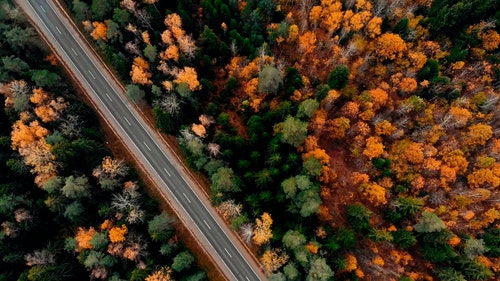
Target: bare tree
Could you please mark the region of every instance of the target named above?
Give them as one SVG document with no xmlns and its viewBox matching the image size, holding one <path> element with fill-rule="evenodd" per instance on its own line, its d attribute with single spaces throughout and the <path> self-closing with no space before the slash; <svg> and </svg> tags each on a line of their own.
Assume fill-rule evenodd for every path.
<svg viewBox="0 0 500 281">
<path fill-rule="evenodd" d="M 16 222 L 20 223 L 23 222 L 31 221 L 33 217 L 29 210 L 28 210 L 24 208 L 20 208 L 22 209 L 17 209 L 14 213 L 14 215 Z"/>
<path fill-rule="evenodd" d="M 5 236 L 7 236 L 13 238 L 17 237 L 18 233 L 19 233 L 19 229 L 14 222 L 6 221 L 0 225 Z"/>
<path fill-rule="evenodd" d="M 139 20 L 140 24 L 144 27 L 146 27 L 152 30 L 153 29 L 151 25 L 151 17 L 145 9 L 136 9 L 134 13 L 134 16 Z"/>
<path fill-rule="evenodd" d="M 47 249 L 43 249 L 39 250 L 36 250 L 32 253 L 25 255 L 26 264 L 29 266 L 55 264 L 55 255 L 52 253 Z"/>
<path fill-rule="evenodd" d="M 134 224 L 139 223 L 143 221 L 145 212 L 142 210 L 138 208 L 135 208 L 130 210 L 126 218 L 126 221 L 131 224 Z"/>
<path fill-rule="evenodd" d="M 136 2 L 133 0 L 122 0 L 120 3 L 120 5 L 130 12 L 134 13 L 136 10 Z"/>
<path fill-rule="evenodd" d="M 81 134 L 81 130 L 83 126 L 83 122 L 79 116 L 77 115 L 71 114 L 67 114 L 65 118 L 63 118 L 59 126 L 59 128 L 61 132 L 61 134 L 69 138 L 76 138 L 80 136 Z"/>
<path fill-rule="evenodd" d="M 240 215 L 242 210 L 242 205 L 240 204 L 236 204 L 232 199 L 230 200 L 226 200 L 216 207 L 217 210 L 225 219 L 230 220 Z"/>
<path fill-rule="evenodd" d="M 141 51 L 138 46 L 138 42 L 134 41 L 135 42 L 129 41 L 125 44 L 125 50 L 131 54 L 135 55 L 140 56 L 142 55 Z"/>
<path fill-rule="evenodd" d="M 181 101 L 177 96 L 176 94 L 170 94 L 165 96 L 159 101 L 159 105 L 161 109 L 174 116 L 178 115 L 180 111 L 180 107 Z"/>
<path fill-rule="evenodd" d="M 210 143 L 207 145 L 207 149 L 209 153 L 212 157 L 215 157 L 219 155 L 220 153 L 220 145 L 215 143 Z"/>
<path fill-rule="evenodd" d="M 137 185 L 133 185 L 124 189 L 122 193 L 114 194 L 111 203 L 111 207 L 121 214 L 126 214 L 126 218 L 127 222 L 132 223 L 136 223 L 141 222 L 144 216 L 144 213 L 141 209 L 140 202 L 140 194 L 137 190 L 138 186 Z"/>
<path fill-rule="evenodd" d="M 248 244 L 252 241 L 253 232 L 254 228 L 254 224 L 250 223 L 246 223 L 240 227 L 240 231 L 242 239 Z"/>
<path fill-rule="evenodd" d="M 31 90 L 27 83 L 23 80 L 14 80 L 9 84 L 12 98 L 12 104 L 14 109 L 19 112 L 26 110 L 29 106 L 29 98 L 31 95 Z"/>
</svg>

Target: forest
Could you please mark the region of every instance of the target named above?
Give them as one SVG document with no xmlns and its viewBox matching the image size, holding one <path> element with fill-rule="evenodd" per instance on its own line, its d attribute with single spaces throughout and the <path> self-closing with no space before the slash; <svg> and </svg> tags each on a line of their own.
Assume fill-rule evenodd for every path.
<svg viewBox="0 0 500 281">
<path fill-rule="evenodd" d="M 64 0 L 65 5 L 81 29 L 126 86 L 128 98 L 153 116 L 159 131 L 175 137 L 193 171 L 201 171 L 210 183 L 205 187 L 215 208 L 257 257 L 270 280 L 496 280 L 500 278 L 500 56 L 500 0 L 212 0 Z M 34 60 L 34 31 L 11 9 L 2 9 L 2 51 L 1 78 L 7 123 L 2 123 L 3 166 L 19 175 L 2 189 L 3 241 L 29 232 L 35 215 L 58 218 L 35 221 L 58 224 L 60 231 L 49 236 L 66 237 L 62 246 L 48 238 L 43 245 L 30 246 L 34 250 L 8 248 L 7 263 L 18 264 L 24 280 L 39 280 L 38 270 L 61 270 L 63 274 L 87 270 L 95 278 L 153 278 L 162 274 L 176 280 L 201 280 L 206 276 L 194 266 L 193 257 L 175 240 L 169 215 L 154 213 L 156 204 L 148 201 L 131 169 L 108 154 L 92 115 L 77 117 L 75 113 L 92 112 L 61 89 L 61 77 L 49 52 Z M 35 255 L 47 257 L 53 247 L 61 250 L 49 257 L 73 254 L 84 267 L 52 267 L 31 262 Z M 141 256 L 139 237 L 149 240 L 149 257 Z M 88 157 L 83 167 L 70 164 L 81 152 Z M 32 61 L 46 61 L 47 69 L 32 70 Z M 117 198 L 144 204 L 121 208 Z M 169 257 L 169 265 L 153 266 L 163 254 Z M 127 246 L 136 249 L 136 259 L 126 258 Z M 88 222 L 72 221 L 93 210 Z M 95 197 L 94 206 L 81 199 Z M 140 192 L 143 201 L 131 198 Z M 26 183 L 26 173 L 34 176 Z M 60 98 L 49 93 L 62 93 Z"/>
<path fill-rule="evenodd" d="M 0 4 L 0 98 L 0 217 L 0 280 L 36 281 L 79 280 L 144 280 L 148 281 L 169 280 L 207 280 L 207 275 L 198 265 L 194 256 L 187 248 L 175 229 L 178 223 L 175 217 L 160 208 L 160 204 L 145 191 L 144 185 L 131 165 L 120 158 L 115 158 L 108 147 L 94 110 L 85 104 L 55 56 L 43 42 L 22 12 L 15 8 L 10 1 L 2 0 Z"/>
</svg>

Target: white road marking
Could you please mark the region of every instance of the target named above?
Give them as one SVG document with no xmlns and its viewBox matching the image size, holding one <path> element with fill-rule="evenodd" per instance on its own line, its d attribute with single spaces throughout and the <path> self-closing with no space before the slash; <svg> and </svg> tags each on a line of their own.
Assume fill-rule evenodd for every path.
<svg viewBox="0 0 500 281">
<path fill-rule="evenodd" d="M 42 5 L 40 5 L 41 10 L 45 13 L 46 13 L 46 12 Z"/>
<path fill-rule="evenodd" d="M 88 71 L 90 75 L 91 75 L 93 79 L 96 79 L 92 72 L 89 70 Z"/>
<path fill-rule="evenodd" d="M 75 49 L 73 48 L 71 48 L 71 49 L 76 56 L 78 56 L 78 55 Z"/>
<path fill-rule="evenodd" d="M 171 175 L 166 168 L 163 168 L 164 170 L 168 175 L 170 178 Z"/>
<path fill-rule="evenodd" d="M 190 199 L 189 199 L 185 193 L 183 193 L 184 196 L 189 203 L 191 203 Z"/>
<path fill-rule="evenodd" d="M 205 220 L 202 221 L 206 224 L 205 225 L 209 228 L 210 231 L 211 229 L 211 228 Z"/>
<path fill-rule="evenodd" d="M 231 259 L 232 257 L 232 256 L 226 248 L 224 248 L 224 249 L 229 256 Z"/>
<path fill-rule="evenodd" d="M 62 33 L 58 27 L 56 26 L 55 25 L 56 30 L 60 33 L 58 34 L 62 34 Z"/>
<path fill-rule="evenodd" d="M 108 99 L 112 102 L 112 100 L 108 93 L 105 93 Z"/>
<path fill-rule="evenodd" d="M 143 143 L 149 151 L 151 151 L 150 147 L 146 144 L 147 143 L 143 141 Z"/>
<path fill-rule="evenodd" d="M 246 276 L 245 275 L 246 280 L 250 281 L 250 279 Z"/>
<path fill-rule="evenodd" d="M 126 121 L 129 126 L 131 126 L 131 124 L 125 116 L 123 116 L 124 120 Z"/>
</svg>

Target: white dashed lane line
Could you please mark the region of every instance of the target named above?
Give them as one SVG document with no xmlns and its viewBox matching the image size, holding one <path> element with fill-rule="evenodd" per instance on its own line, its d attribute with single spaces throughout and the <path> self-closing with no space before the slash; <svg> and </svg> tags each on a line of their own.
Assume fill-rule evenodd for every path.
<svg viewBox="0 0 500 281">
<path fill-rule="evenodd" d="M 191 203 L 190 199 L 189 199 L 185 193 L 183 193 L 184 196 L 189 203 Z"/>
<path fill-rule="evenodd" d="M 210 231 L 211 229 L 211 228 L 208 223 L 204 220 L 203 221 L 208 228 Z"/>
<path fill-rule="evenodd" d="M 171 177 L 171 175 L 166 168 L 163 168 L 165 172 L 166 172 L 169 177 Z"/>
<path fill-rule="evenodd" d="M 126 121 L 129 126 L 131 126 L 131 124 L 125 116 L 123 116 L 124 120 Z"/>
<path fill-rule="evenodd" d="M 88 71 L 90 75 L 91 75 L 94 80 L 96 79 L 92 72 L 89 70 Z"/>
</svg>

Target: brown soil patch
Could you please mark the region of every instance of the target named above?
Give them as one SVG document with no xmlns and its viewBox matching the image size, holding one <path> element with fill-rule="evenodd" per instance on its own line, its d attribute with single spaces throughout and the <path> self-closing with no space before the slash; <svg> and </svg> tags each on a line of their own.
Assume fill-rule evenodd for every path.
<svg viewBox="0 0 500 281">
<path fill-rule="evenodd" d="M 247 133 L 246 127 L 241 117 L 236 112 L 228 110 L 229 111 L 225 111 L 229 114 L 230 118 L 230 121 L 233 126 L 237 131 L 238 135 L 242 136 L 243 138 L 248 139 L 249 137 Z"/>
</svg>

